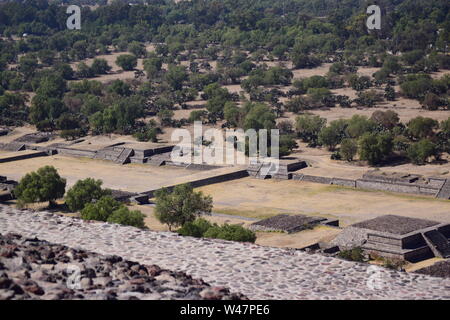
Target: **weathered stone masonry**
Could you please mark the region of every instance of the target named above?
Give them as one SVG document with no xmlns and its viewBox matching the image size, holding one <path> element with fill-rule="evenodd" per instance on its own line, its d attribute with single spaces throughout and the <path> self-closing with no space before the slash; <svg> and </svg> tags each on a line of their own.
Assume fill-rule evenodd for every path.
<svg viewBox="0 0 450 320">
<path fill-rule="evenodd" d="M 136 228 L 104 223 L 90 223 L 77 219 L 40 212 L 21 211 L 0 205 L 0 233 L 16 232 L 28 237 L 36 237 L 49 241 L 96 252 L 102 254 L 115 254 L 143 264 L 158 264 L 163 268 L 185 272 L 195 278 L 201 278 L 214 286 L 225 286 L 236 292 L 240 292 L 252 299 L 450 299 L 450 279 L 435 278 L 427 276 L 394 271 L 295 250 L 266 247 L 250 244 L 208 239 L 200 239 L 179 236 L 173 233 L 145 231 Z"/>
</svg>

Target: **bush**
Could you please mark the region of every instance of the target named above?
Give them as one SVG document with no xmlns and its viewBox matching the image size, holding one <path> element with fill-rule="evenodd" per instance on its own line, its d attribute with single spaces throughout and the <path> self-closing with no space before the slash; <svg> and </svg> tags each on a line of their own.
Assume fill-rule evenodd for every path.
<svg viewBox="0 0 450 320">
<path fill-rule="evenodd" d="M 429 157 L 434 156 L 436 157 L 438 153 L 438 148 L 434 143 L 427 139 L 423 139 L 418 142 L 411 144 L 407 150 L 407 154 L 412 163 L 419 165 L 423 165 Z"/>
<path fill-rule="evenodd" d="M 254 232 L 243 227 L 238 225 L 230 225 L 226 224 L 222 226 L 214 225 L 205 232 L 204 235 L 205 238 L 213 238 L 226 240 L 233 241 L 246 242 L 250 242 L 254 243 L 256 240 L 256 236 Z"/>
<path fill-rule="evenodd" d="M 200 218 L 199 218 L 194 221 L 185 223 L 179 230 L 178 228 L 177 232 L 181 235 L 186 236 L 190 236 L 200 238 L 205 234 L 207 230 L 213 226 L 210 222 L 204 219 Z"/>
<path fill-rule="evenodd" d="M 165 188 L 159 190 L 155 192 L 156 202 L 155 214 L 160 222 L 168 225 L 170 231 L 173 226 L 182 226 L 189 222 L 193 221 L 199 216 L 203 214 L 210 214 L 212 207 L 212 198 L 209 196 L 204 196 L 202 192 L 195 192 L 190 184 L 186 184 L 175 186 L 172 192 Z"/>
<path fill-rule="evenodd" d="M 136 210 L 130 211 L 126 206 L 122 205 L 120 208 L 112 212 L 112 213 L 107 220 L 107 222 L 120 224 L 123 225 L 132 226 L 140 228 L 144 228 L 145 224 L 144 221 L 144 217 L 145 217 L 140 211 Z"/>
<path fill-rule="evenodd" d="M 343 259 L 351 261 L 362 262 L 366 261 L 365 257 L 361 248 L 357 247 L 349 250 L 346 250 L 340 251 L 337 256 Z"/>
<path fill-rule="evenodd" d="M 102 221 L 106 222 L 112 213 L 117 210 L 121 207 L 120 203 L 109 196 L 104 196 L 94 203 L 87 203 L 81 212 L 81 218 L 85 220 L 91 220 Z"/>
<path fill-rule="evenodd" d="M 28 173 L 22 178 L 17 186 L 14 190 L 14 194 L 18 199 L 20 205 L 30 203 L 42 202 L 49 201 L 50 206 L 57 199 L 63 197 L 65 192 L 66 180 L 60 177 L 56 169 L 52 166 L 46 166 L 39 169 L 35 172 Z"/>
<path fill-rule="evenodd" d="M 129 71 L 134 69 L 137 65 L 137 57 L 133 55 L 128 54 L 124 54 L 117 57 L 116 62 L 117 65 L 121 67 L 124 71 Z"/>
<path fill-rule="evenodd" d="M 357 144 L 355 140 L 351 139 L 344 139 L 341 143 L 340 149 L 340 153 L 345 160 L 348 161 L 352 161 L 357 152 Z"/>
<path fill-rule="evenodd" d="M 71 211 L 78 211 L 83 209 L 86 204 L 90 203 L 94 200 L 98 200 L 104 196 L 112 194 L 110 190 L 105 190 L 101 188 L 102 182 L 101 180 L 97 180 L 90 178 L 82 180 L 78 180 L 72 188 L 67 192 L 66 197 L 66 203 Z"/>
<path fill-rule="evenodd" d="M 393 141 L 392 137 L 388 134 L 382 134 L 370 133 L 366 132 L 368 133 L 363 134 L 358 141 L 359 147 L 359 156 L 361 160 L 367 160 L 370 165 L 376 165 L 380 163 L 384 158 L 390 154 L 393 148 Z"/>
</svg>

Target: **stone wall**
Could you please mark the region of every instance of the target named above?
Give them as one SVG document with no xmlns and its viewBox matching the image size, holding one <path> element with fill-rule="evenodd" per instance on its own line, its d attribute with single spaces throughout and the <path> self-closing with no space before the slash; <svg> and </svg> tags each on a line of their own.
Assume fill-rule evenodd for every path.
<svg viewBox="0 0 450 320">
<path fill-rule="evenodd" d="M 333 180 L 333 178 L 328 177 L 316 176 L 301 174 L 293 174 L 292 177 L 295 180 L 305 181 L 323 184 L 331 184 Z"/>
<path fill-rule="evenodd" d="M 415 194 L 435 196 L 439 193 L 446 180 L 441 178 L 430 178 L 430 184 L 412 183 L 403 183 L 387 178 L 383 180 L 378 179 L 374 180 L 368 179 L 357 179 L 357 180 L 338 178 L 334 178 L 319 176 L 315 176 L 298 173 L 292 173 L 292 180 L 313 182 L 323 184 L 329 184 L 357 188 L 373 190 L 378 190 L 391 192 Z M 371 177 L 367 175 L 363 175 L 366 177 Z"/>
<path fill-rule="evenodd" d="M 219 175 L 202 179 L 189 182 L 190 185 L 195 188 L 213 184 L 218 183 L 234 180 L 243 178 L 248 176 L 248 174 L 247 170 L 240 170 L 233 172 Z M 157 189 L 148 191 L 142 193 L 148 195 L 149 197 L 153 197 L 154 193 Z M 177 185 L 175 185 L 167 187 L 167 189 L 172 190 Z"/>
<path fill-rule="evenodd" d="M 356 180 L 356 188 L 379 190 L 393 192 L 404 193 L 419 194 L 434 195 L 440 190 L 433 186 L 421 185 L 417 184 L 395 183 L 384 182 L 367 180 L 361 179 Z"/>
<path fill-rule="evenodd" d="M 96 154 L 96 151 L 87 150 L 83 150 L 67 148 L 57 148 L 58 154 L 59 154 L 76 157 L 83 157 L 94 158 Z"/>
<path fill-rule="evenodd" d="M 356 188 L 356 180 L 347 179 L 339 178 L 333 178 L 331 184 L 336 185 L 351 187 Z"/>
<path fill-rule="evenodd" d="M 0 163 L 2 163 L 16 161 L 27 159 L 29 159 L 37 157 L 48 156 L 48 152 L 38 151 L 36 152 L 34 152 L 20 155 L 8 157 L 0 158 Z"/>
</svg>

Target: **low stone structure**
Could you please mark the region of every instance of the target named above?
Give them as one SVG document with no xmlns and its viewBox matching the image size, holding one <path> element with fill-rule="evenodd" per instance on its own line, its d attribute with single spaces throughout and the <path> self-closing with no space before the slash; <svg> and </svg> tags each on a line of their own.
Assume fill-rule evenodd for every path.
<svg viewBox="0 0 450 320">
<path fill-rule="evenodd" d="M 250 225 L 249 229 L 256 231 L 272 231 L 292 233 L 298 232 L 306 229 L 310 229 L 319 224 L 323 224 L 327 225 L 338 226 L 338 220 L 331 221 L 325 218 L 319 217 L 313 217 L 299 214 L 293 215 L 281 214 L 276 216 L 265 219 L 254 223 Z"/>
<path fill-rule="evenodd" d="M 450 257 L 450 224 L 441 223 L 434 221 L 406 217 L 393 215 L 385 215 L 373 219 L 354 224 L 345 230 L 332 241 L 341 248 L 348 249 L 354 247 L 360 247 L 369 253 L 385 257 L 416 262 L 435 256 L 445 258 Z"/>
<path fill-rule="evenodd" d="M 49 140 L 53 139 L 56 134 L 51 132 L 37 132 L 35 133 L 27 134 L 20 137 L 14 140 L 15 142 L 28 143 L 37 144 L 49 141 Z"/>
<path fill-rule="evenodd" d="M 266 161 L 251 161 L 248 166 L 247 170 L 250 176 L 260 179 L 266 179 L 270 178 L 279 179 L 285 180 L 292 179 L 292 172 L 299 170 L 303 168 L 307 167 L 306 162 L 298 159 L 279 159 L 278 167 L 268 159 Z"/>
<path fill-rule="evenodd" d="M 13 180 L 8 180 L 6 176 L 0 176 L 0 202 L 4 202 L 7 201 L 12 200 L 15 198 L 13 192 L 14 188 L 17 186 L 18 182 Z"/>
<path fill-rule="evenodd" d="M 420 175 L 397 173 L 387 173 L 376 171 L 370 171 L 362 176 L 360 179 L 346 179 L 342 178 L 307 175 L 300 172 L 296 172 L 292 173 L 292 180 L 313 182 L 322 184 L 337 185 L 355 188 L 386 191 L 391 192 L 406 193 L 433 196 L 437 198 L 446 199 L 450 199 L 450 179 L 438 177 L 424 177 Z"/>
<path fill-rule="evenodd" d="M 81 250 L 91 251 L 104 255 L 118 255 L 127 260 L 138 262 L 143 265 L 159 265 L 161 268 L 185 273 L 195 278 L 200 278 L 213 286 L 225 286 L 233 292 L 240 292 L 251 299 L 404 299 L 450 299 L 450 279 L 436 278 L 419 274 L 411 274 L 325 256 L 316 254 L 309 254 L 301 251 L 259 246 L 254 244 L 210 239 L 201 239 L 180 236 L 174 233 L 146 231 L 131 227 L 99 222 L 89 223 L 79 219 L 42 212 L 23 211 L 0 205 L 0 233 L 5 234 L 12 232 L 18 233 L 25 237 L 37 238 Z M 373 278 L 374 267 L 378 273 L 376 286 L 371 285 Z"/>
</svg>

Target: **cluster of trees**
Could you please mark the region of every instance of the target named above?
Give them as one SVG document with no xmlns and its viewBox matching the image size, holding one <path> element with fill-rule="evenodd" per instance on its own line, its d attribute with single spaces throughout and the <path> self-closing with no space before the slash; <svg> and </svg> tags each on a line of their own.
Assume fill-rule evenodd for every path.
<svg viewBox="0 0 450 320">
<path fill-rule="evenodd" d="M 83 28 L 75 33 L 65 29 L 65 7 L 43 0 L 33 0 L 20 3 L 0 3 L 0 33 L 4 36 L 0 41 L 0 123 L 17 125 L 27 120 L 42 130 L 60 130 L 63 137 L 73 139 L 88 133 L 98 134 L 111 133 L 133 134 L 141 141 L 156 141 L 164 126 L 180 127 L 187 122 L 199 120 L 212 123 L 225 119 L 227 126 L 260 129 L 275 128 L 274 120 L 286 111 L 297 113 L 316 108 L 328 107 L 373 106 L 382 99 L 395 100 L 396 77 L 404 96 L 417 99 L 428 109 L 448 108 L 449 76 L 433 80 L 427 73 L 450 67 L 450 58 L 445 52 L 448 41 L 448 2 L 444 0 L 427 3 L 408 0 L 397 3 L 386 0 L 380 4 L 385 8 L 383 30 L 368 33 L 365 24 L 365 2 L 361 0 L 347 0 L 340 4 L 332 2 L 326 4 L 321 0 L 296 0 L 280 3 L 267 0 L 224 1 L 220 3 L 199 0 L 175 2 L 157 1 L 132 5 L 116 2 L 94 9 L 83 7 Z M 136 79 L 103 84 L 87 80 L 67 85 L 68 80 L 89 78 L 110 72 L 111 68 L 105 60 L 95 57 L 112 51 L 131 53 L 119 55 L 116 62 L 123 70 L 135 70 L 138 58 L 144 58 L 145 82 L 143 73 L 136 72 Z M 293 73 L 286 67 L 268 67 L 264 62 L 269 60 L 279 60 L 283 66 L 291 62 L 294 68 L 310 68 L 325 62 L 333 62 L 328 74 L 292 81 L 293 89 L 285 93 L 277 87 L 291 84 Z M 187 107 L 186 102 L 196 99 L 200 91 L 207 102 L 207 111 L 194 111 L 188 119 L 173 120 L 173 110 Z M 240 84 L 250 97 L 250 101 L 231 93 L 221 86 L 229 83 Z M 295 145 L 291 130 L 283 130 L 282 153 L 287 154 Z M 352 100 L 347 96 L 333 95 L 331 90 L 347 86 L 357 90 L 357 98 Z M 355 74 L 358 66 L 382 67 L 372 78 Z M 19 90 L 35 92 L 29 111 L 25 105 L 26 97 Z M 149 115 L 157 115 L 160 124 L 145 123 L 140 119 Z M 81 61 L 74 71 L 68 63 L 94 58 L 90 66 Z M 154 53 L 146 51 L 145 42 L 157 43 Z M 330 141 L 332 129 L 327 129 L 321 139 Z M 209 60 L 217 61 L 217 71 L 212 70 Z M 291 98 L 285 105 L 280 100 L 281 96 Z M 235 104 L 241 98 L 243 109 Z M 315 18 L 325 15 L 327 19 Z"/>
<path fill-rule="evenodd" d="M 365 160 L 371 165 L 378 165 L 393 156 L 400 156 L 408 159 L 415 164 L 424 164 L 430 159 L 438 160 L 442 153 L 450 151 L 449 119 L 440 123 L 430 118 L 418 117 L 411 119 L 406 125 L 400 122 L 398 115 L 393 111 L 375 111 L 370 118 L 364 116 L 356 115 L 349 119 L 332 120 L 328 125 L 326 119 L 319 116 L 307 115 L 298 116 L 296 120 L 296 132 L 298 137 L 311 146 L 325 146 L 330 150 L 335 152 L 339 145 L 338 151 L 333 154 L 331 158 L 352 161 L 357 154 L 360 160 Z"/>
<path fill-rule="evenodd" d="M 181 228 L 176 231 L 181 235 L 186 236 L 190 236 L 200 238 L 211 238 L 242 242 L 249 242 L 254 243 L 256 240 L 256 236 L 254 232 L 239 225 L 233 225 L 225 224 L 220 226 L 215 223 L 214 224 L 202 218 L 198 218 L 192 222 L 185 223 Z"/>
<path fill-rule="evenodd" d="M 197 237 L 214 238 L 234 241 L 253 242 L 257 239 L 253 232 L 238 225 L 230 225 L 226 224 L 222 226 L 211 223 L 200 217 L 203 215 L 207 215 L 211 214 L 212 206 L 212 197 L 206 196 L 201 192 L 195 192 L 190 184 L 185 184 L 176 186 L 172 191 L 165 188 L 158 190 L 155 194 L 156 207 L 155 208 L 155 215 L 161 223 L 167 224 L 170 231 L 174 227 L 180 227 L 177 231 L 180 235 Z"/>
<path fill-rule="evenodd" d="M 139 211 L 130 211 L 126 205 L 115 200 L 111 196 L 111 191 L 107 189 L 102 189 L 102 181 L 89 178 L 77 181 L 72 188 L 65 192 L 66 186 L 66 180 L 60 176 L 55 168 L 51 166 L 45 166 L 34 172 L 29 173 L 24 176 L 14 190 L 14 193 L 18 200 L 18 204 L 21 206 L 32 203 L 44 202 L 48 201 L 50 206 L 55 206 L 56 200 L 65 197 L 65 203 L 70 211 L 75 212 L 80 211 L 82 219 L 89 220 L 94 220 L 133 226 L 141 228 L 145 227 L 144 220 L 144 215 Z"/>
</svg>

